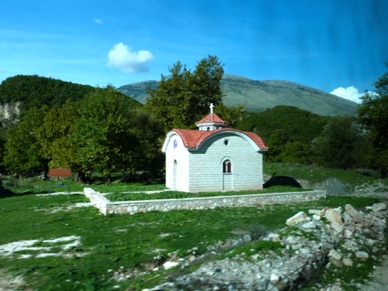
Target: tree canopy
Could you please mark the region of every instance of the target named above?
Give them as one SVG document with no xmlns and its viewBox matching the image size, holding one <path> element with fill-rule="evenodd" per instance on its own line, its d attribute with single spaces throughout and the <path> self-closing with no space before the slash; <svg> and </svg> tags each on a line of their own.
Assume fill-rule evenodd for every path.
<svg viewBox="0 0 388 291">
<path fill-rule="evenodd" d="M 155 114 L 158 119 L 163 125 L 165 132 L 174 128 L 185 128 L 189 129 L 195 127 L 195 123 L 205 115 L 209 113 L 209 107 L 210 103 L 214 104 L 217 109 L 218 105 L 224 115 L 228 115 L 237 120 L 236 113 L 240 114 L 241 108 L 235 109 L 234 113 L 227 108 L 222 106 L 222 98 L 221 81 L 224 71 L 222 65 L 216 56 L 209 56 L 199 61 L 193 72 L 180 62 L 175 63 L 169 70 L 171 74 L 168 76 L 162 76 L 157 89 L 149 89 L 148 93 L 150 96 L 145 104 L 147 109 Z M 223 118 L 222 113 L 220 117 Z"/>
<path fill-rule="evenodd" d="M 61 107 L 67 100 L 71 100 L 75 101 L 80 100 L 87 94 L 88 94 L 96 88 L 91 86 L 76 84 L 55 79 L 37 76 L 38 75 L 19 75 L 8 78 L 1 83 L 0 88 L 0 103 L 12 103 L 21 102 L 23 111 L 36 107 L 40 107 L 46 105 L 50 107 Z"/>
<path fill-rule="evenodd" d="M 360 121 L 370 133 L 370 138 L 374 148 L 374 167 L 378 168 L 385 178 L 388 174 L 388 101 L 388 72 L 385 72 L 374 84 L 377 90 L 374 92 L 366 92 L 362 98 L 362 102 L 358 112 Z"/>
<path fill-rule="evenodd" d="M 4 148 L 4 155 L 3 164 L 9 172 L 17 174 L 28 175 L 34 173 L 47 172 L 48 166 L 48 162 L 42 154 L 42 148 L 39 142 L 37 132 L 43 121 L 45 115 L 49 108 L 45 106 L 41 108 L 33 108 L 27 111 L 16 125 L 8 131 Z"/>
<path fill-rule="evenodd" d="M 132 99 L 117 91 L 112 87 L 107 87 L 109 88 L 97 90 L 85 97 L 80 103 L 78 117 L 75 124 L 73 141 L 76 145 L 75 160 L 81 172 L 89 175 L 95 171 L 102 172 L 105 176 L 110 177 L 112 173 L 119 172 L 123 173 L 144 170 L 143 164 L 147 157 L 152 160 L 152 154 L 158 150 L 157 142 L 161 132 L 158 128 L 158 124 L 152 121 L 150 116 L 141 112 L 139 104 Z M 153 149 L 150 155 L 150 148 Z"/>
</svg>

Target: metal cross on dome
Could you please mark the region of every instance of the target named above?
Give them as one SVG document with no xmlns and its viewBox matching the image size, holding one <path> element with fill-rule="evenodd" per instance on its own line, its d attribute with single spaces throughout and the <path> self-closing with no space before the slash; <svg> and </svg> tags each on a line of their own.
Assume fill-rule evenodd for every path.
<svg viewBox="0 0 388 291">
<path fill-rule="evenodd" d="M 210 103 L 210 113 L 213 114 L 213 110 L 214 106 L 213 103 Z"/>
</svg>

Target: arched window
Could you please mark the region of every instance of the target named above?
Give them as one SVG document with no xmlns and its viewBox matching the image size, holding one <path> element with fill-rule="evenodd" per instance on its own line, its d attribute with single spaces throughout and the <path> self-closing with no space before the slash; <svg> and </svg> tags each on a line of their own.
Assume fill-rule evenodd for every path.
<svg viewBox="0 0 388 291">
<path fill-rule="evenodd" d="M 232 165 L 230 161 L 231 160 L 225 160 L 223 163 L 223 172 L 224 174 L 231 173 L 232 173 Z"/>
</svg>

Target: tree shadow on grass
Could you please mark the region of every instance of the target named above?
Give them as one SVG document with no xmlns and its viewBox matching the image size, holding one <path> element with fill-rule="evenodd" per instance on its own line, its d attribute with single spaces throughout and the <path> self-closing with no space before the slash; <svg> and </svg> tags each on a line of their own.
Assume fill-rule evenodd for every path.
<svg viewBox="0 0 388 291">
<path fill-rule="evenodd" d="M 2 198 L 14 196 L 17 195 L 14 192 L 8 189 L 6 189 L 3 187 L 4 186 L 0 184 L 0 198 Z"/>
</svg>

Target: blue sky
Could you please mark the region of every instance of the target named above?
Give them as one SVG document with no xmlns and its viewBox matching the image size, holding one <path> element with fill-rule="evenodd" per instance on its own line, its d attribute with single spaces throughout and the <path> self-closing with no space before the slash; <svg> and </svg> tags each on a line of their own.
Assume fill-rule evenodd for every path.
<svg viewBox="0 0 388 291">
<path fill-rule="evenodd" d="M 388 1 L 384 0 L 283 0 L 248 0 L 244 1 L 216 0 L 93 0 L 13 0 L 3 2 L 0 14 L 0 82 L 11 76 L 32 74 L 101 87 L 111 84 L 116 87 L 131 83 L 149 80 L 160 80 L 161 74 L 168 75 L 168 68 L 179 60 L 193 70 L 199 60 L 209 55 L 216 55 L 224 65 L 225 73 L 244 76 L 256 80 L 289 80 L 329 92 L 336 90 L 337 94 L 352 99 L 364 91 L 373 89 L 373 82 L 388 69 L 383 63 L 388 62 Z"/>
</svg>

